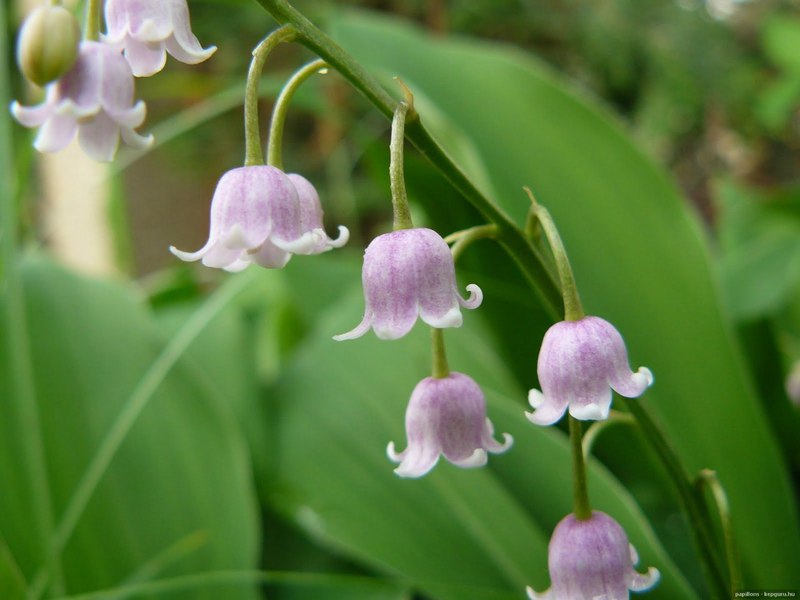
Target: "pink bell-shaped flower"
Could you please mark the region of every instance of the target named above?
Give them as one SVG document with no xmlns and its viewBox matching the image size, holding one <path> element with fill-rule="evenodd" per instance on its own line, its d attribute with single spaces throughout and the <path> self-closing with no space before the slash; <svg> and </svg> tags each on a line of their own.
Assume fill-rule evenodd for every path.
<svg viewBox="0 0 800 600">
<path fill-rule="evenodd" d="M 94 160 L 105 162 L 112 160 L 118 147 L 120 135 L 125 143 L 140 150 L 152 143 L 152 136 L 143 136 L 133 131 L 145 120 L 146 108 L 142 100 L 133 105 L 134 81 L 130 68 L 118 50 L 100 42 L 82 41 L 77 60 L 72 68 L 57 81 L 47 86 L 46 102 L 34 107 L 25 107 L 16 102 L 12 103 L 11 110 L 15 118 L 26 127 L 41 127 L 33 146 L 41 152 L 56 152 L 66 148 L 77 131 L 81 147 Z"/>
<path fill-rule="evenodd" d="M 347 228 L 341 227 L 339 240 L 329 240 L 321 226 L 322 213 L 317 195 L 310 183 L 298 175 L 287 175 L 277 167 L 260 165 L 235 168 L 224 174 L 218 183 L 211 203 L 210 232 L 206 246 L 195 252 L 184 252 L 170 246 L 170 251 L 184 261 L 202 260 L 204 265 L 238 272 L 253 262 L 267 268 L 283 268 L 293 254 L 317 254 L 343 244 L 348 236 Z"/>
<path fill-rule="evenodd" d="M 106 42 L 118 48 L 124 49 L 124 54 L 130 65 L 133 73 L 137 77 L 150 76 L 160 71 L 166 63 L 166 51 L 179 61 L 189 64 L 196 64 L 209 58 L 217 50 L 214 46 L 204 49 L 191 30 L 189 11 L 186 0 L 105 0 L 105 15 L 108 31 L 104 38 Z"/>
<path fill-rule="evenodd" d="M 612 398 L 611 389 L 623 396 L 631 398 L 640 396 L 653 382 L 652 372 L 643 366 L 634 374 L 629 367 L 626 347 L 620 334 L 610 323 L 598 317 L 588 316 L 576 321 L 562 321 L 553 325 L 545 334 L 538 358 L 538 376 L 542 391 L 533 388 L 529 393 L 529 403 L 536 411 L 525 414 L 532 423 L 549 426 L 559 420 L 568 408 L 571 416 L 580 420 L 605 420 L 608 416 Z"/>
<path fill-rule="evenodd" d="M 392 462 L 401 463 L 394 471 L 402 477 L 420 477 L 432 469 L 443 454 L 449 462 L 461 467 L 480 467 L 487 463 L 487 452 L 499 453 L 509 449 L 513 442 L 512 436 L 505 432 L 503 444 L 493 438 L 493 427 L 487 416 L 484 396 L 480 388 L 469 376 L 452 371 L 446 378 L 427 377 L 415 387 L 406 411 L 406 429 L 408 445 L 404 452 L 396 453 L 393 441 L 388 444 L 387 453 Z"/>
<path fill-rule="evenodd" d="M 471 295 L 465 300 L 459 296 L 456 285 L 454 262 L 449 247 L 438 233 L 428 228 L 410 228 L 396 231 L 378 236 L 366 248 L 362 273 L 366 309 L 361 323 L 349 332 L 333 337 L 338 341 L 358 338 L 372 328 L 380 339 L 397 339 L 409 332 L 419 316 L 429 325 L 436 328 L 459 327 L 462 323 L 461 306 L 471 309 L 477 308 L 482 300 L 482 292 L 476 284 L 469 284 L 466 289 Z"/>
<path fill-rule="evenodd" d="M 571 513 L 556 526 L 550 541 L 548 551 L 548 566 L 552 586 L 546 592 L 538 593 L 528 586 L 527 591 L 529 600 L 629 600 L 629 591 L 639 592 L 647 590 L 656 585 L 660 577 L 659 571 L 651 566 L 646 574 L 640 574 L 633 568 L 638 562 L 638 556 L 621 526 L 605 513 L 594 511 L 589 519 L 579 520 Z"/>
</svg>

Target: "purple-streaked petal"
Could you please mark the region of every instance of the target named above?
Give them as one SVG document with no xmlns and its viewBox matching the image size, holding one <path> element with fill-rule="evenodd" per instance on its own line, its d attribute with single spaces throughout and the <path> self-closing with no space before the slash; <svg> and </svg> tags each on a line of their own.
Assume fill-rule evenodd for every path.
<svg viewBox="0 0 800 600">
<path fill-rule="evenodd" d="M 130 66 L 133 75 L 137 77 L 147 77 L 152 75 L 161 71 L 165 65 L 166 61 L 166 51 L 163 42 L 158 41 L 152 42 L 143 41 L 133 38 L 128 38 L 125 45 L 125 56 Z"/>
<path fill-rule="evenodd" d="M 40 129 L 34 142 L 34 147 L 41 152 L 57 152 L 65 148 L 70 143 L 74 136 L 77 129 L 77 124 L 74 118 L 66 116 L 54 115 L 44 122 Z"/>
<path fill-rule="evenodd" d="M 267 240 L 254 252 L 250 252 L 250 260 L 261 266 L 266 268 L 279 269 L 284 267 L 290 261 L 291 254 L 273 244 L 271 241 Z"/>
<path fill-rule="evenodd" d="M 406 478 L 415 478 L 423 476 L 431 470 L 437 463 L 439 459 L 439 449 L 434 446 L 426 444 L 419 444 L 410 446 L 402 453 L 403 457 L 401 464 L 394 471 L 398 476 Z"/>
<path fill-rule="evenodd" d="M 119 125 L 104 113 L 100 113 L 91 119 L 80 123 L 78 129 L 80 145 L 86 154 L 94 160 L 101 162 L 109 162 L 113 159 L 119 144 Z"/>
</svg>

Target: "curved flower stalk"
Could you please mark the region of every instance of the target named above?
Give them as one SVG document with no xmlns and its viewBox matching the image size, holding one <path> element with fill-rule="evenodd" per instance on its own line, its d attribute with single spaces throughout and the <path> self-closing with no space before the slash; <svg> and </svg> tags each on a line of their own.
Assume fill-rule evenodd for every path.
<svg viewBox="0 0 800 600">
<path fill-rule="evenodd" d="M 120 135 L 126 144 L 138 149 L 146 148 L 152 141 L 152 136 L 142 136 L 134 130 L 144 122 L 146 114 L 145 104 L 141 101 L 134 103 L 134 80 L 129 67 L 119 51 L 103 43 L 83 40 L 76 63 L 63 77 L 48 86 L 45 102 L 35 107 L 25 107 L 16 102 L 12 103 L 11 110 L 15 118 L 26 127 L 41 127 L 33 146 L 41 152 L 56 152 L 65 148 L 77 132 L 81 146 L 88 156 L 97 161 L 106 162 L 112 160 L 118 147 Z"/>
<path fill-rule="evenodd" d="M 454 262 L 449 248 L 439 234 L 428 228 L 411 228 L 380 235 L 371 242 L 365 252 L 362 276 L 366 304 L 364 318 L 353 330 L 333 337 L 338 341 L 358 338 L 372 328 L 380 339 L 398 339 L 409 332 L 419 316 L 425 322 L 435 328 L 460 327 L 463 321 L 460 307 L 475 309 L 481 304 L 483 296 L 479 287 L 473 283 L 467 286 L 470 295 L 466 300 L 459 295 L 456 286 Z"/>
<path fill-rule="evenodd" d="M 106 42 L 122 50 L 131 67 L 133 74 L 138 77 L 150 76 L 160 71 L 165 65 L 167 52 L 179 61 L 189 64 L 196 64 L 206 60 L 216 51 L 216 47 L 203 48 L 191 30 L 189 11 L 186 0 L 105 0 L 105 15 L 108 31 L 104 38 Z"/>
<path fill-rule="evenodd" d="M 576 321 L 562 321 L 552 326 L 545 334 L 538 358 L 538 375 L 542 390 L 532 389 L 529 393 L 529 402 L 536 412 L 525 414 L 531 422 L 540 425 L 550 425 L 559 420 L 568 408 L 570 415 L 579 420 L 602 420 L 608 417 L 612 396 L 611 389 L 623 396 L 631 398 L 640 396 L 653 382 L 653 376 L 649 369 L 642 367 L 635 373 L 630 370 L 625 344 L 619 332 L 608 322 L 598 317 L 588 316 Z"/>
<path fill-rule="evenodd" d="M 622 528 L 614 519 L 602 512 L 594 511 L 589 519 L 579 520 L 571 513 L 557 525 L 550 540 L 548 551 L 548 567 L 552 585 L 546 592 L 538 593 L 528 586 L 527 591 L 530 600 L 629 600 L 629 591 L 639 592 L 648 590 L 657 584 L 661 575 L 656 568 L 650 567 L 646 574 L 640 574 L 633 568 L 638 562 L 638 556 Z"/>
<path fill-rule="evenodd" d="M 325 233 L 321 225 L 322 212 L 316 192 L 311 184 L 299 175 L 287 175 L 275 167 L 262 165 L 235 168 L 225 173 L 219 181 L 211 203 L 210 232 L 206 246 L 195 252 L 185 252 L 170 246 L 170 251 L 184 261 L 202 260 L 204 265 L 231 271 L 241 271 L 253 262 L 267 268 L 282 268 L 290 259 L 292 254 L 317 254 L 344 244 L 348 236 L 347 228 L 341 227 L 339 239 L 331 240 Z"/>
<path fill-rule="evenodd" d="M 508 450 L 513 442 L 512 436 L 505 432 L 502 444 L 493 438 L 494 429 L 486 414 L 485 397 L 476 382 L 466 375 L 452 371 L 446 378 L 428 377 L 422 380 L 413 391 L 406 413 L 406 428 L 408 447 L 400 453 L 396 452 L 394 442 L 388 444 L 387 455 L 393 462 L 400 463 L 394 472 L 403 477 L 420 477 L 430 471 L 437 463 L 441 454 L 454 465 L 466 468 L 484 466 L 487 461 L 487 452 L 498 453 Z"/>
</svg>

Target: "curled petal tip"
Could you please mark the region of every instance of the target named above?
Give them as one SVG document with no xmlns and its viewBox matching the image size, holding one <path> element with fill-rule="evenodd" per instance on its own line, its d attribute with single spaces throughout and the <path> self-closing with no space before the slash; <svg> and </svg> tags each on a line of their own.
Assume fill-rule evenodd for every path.
<svg viewBox="0 0 800 600">
<path fill-rule="evenodd" d="M 329 245 L 334 248 L 339 248 L 345 245 L 349 241 L 350 233 L 348 228 L 342 225 L 337 227 L 339 233 L 337 238 L 330 240 Z"/>
<path fill-rule="evenodd" d="M 646 367 L 641 367 L 635 376 L 643 377 L 647 387 L 653 386 L 654 381 L 654 377 L 650 369 Z"/>
<path fill-rule="evenodd" d="M 507 451 L 513 445 L 514 439 L 512 435 L 508 433 L 503 433 L 503 442 L 499 444 L 496 449 L 490 449 L 491 452 L 496 453 L 501 453 Z"/>
<path fill-rule="evenodd" d="M 531 586 L 526 586 L 526 592 L 529 600 L 545 600 L 548 596 L 547 592 L 540 594 L 535 591 Z"/>
<path fill-rule="evenodd" d="M 398 463 L 402 462 L 405 452 L 396 453 L 394 441 L 388 443 L 386 451 L 388 459 L 393 462 Z"/>
<path fill-rule="evenodd" d="M 470 295 L 466 300 L 458 296 L 459 303 L 465 308 L 472 309 L 479 307 L 483 299 L 483 294 L 481 288 L 475 284 L 469 284 L 466 288 Z"/>
<path fill-rule="evenodd" d="M 636 592 L 645 591 L 656 585 L 660 579 L 660 573 L 658 569 L 654 567 L 650 567 L 646 574 L 641 574 L 635 571 L 634 572 L 629 585 L 629 590 Z"/>
<path fill-rule="evenodd" d="M 371 326 L 371 317 L 366 313 L 361 322 L 353 329 L 351 331 L 333 336 L 334 341 L 342 341 L 354 339 L 361 337 L 368 331 Z"/>
<path fill-rule="evenodd" d="M 174 255 L 180 259 L 187 262 L 193 262 L 199 260 L 205 254 L 203 249 L 199 250 L 195 252 L 190 252 L 182 251 L 178 249 L 174 246 L 170 246 L 169 251 Z"/>
</svg>

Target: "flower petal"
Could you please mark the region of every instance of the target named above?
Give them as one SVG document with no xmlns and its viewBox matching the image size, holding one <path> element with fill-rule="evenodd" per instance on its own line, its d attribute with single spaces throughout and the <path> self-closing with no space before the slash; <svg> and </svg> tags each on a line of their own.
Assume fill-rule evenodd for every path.
<svg viewBox="0 0 800 600">
<path fill-rule="evenodd" d="M 631 591 L 638 592 L 645 591 L 656 585 L 660 579 L 660 573 L 658 569 L 654 567 L 650 567 L 646 574 L 640 574 L 634 570 L 628 583 L 628 587 Z"/>
<path fill-rule="evenodd" d="M 291 258 L 291 254 L 278 247 L 269 240 L 267 240 L 254 252 L 250 252 L 250 260 L 263 267 L 267 268 L 278 269 L 282 268 L 288 263 Z"/>
<path fill-rule="evenodd" d="M 564 400 L 560 400 L 550 397 L 544 396 L 539 390 L 533 389 L 529 391 L 529 403 L 537 409 L 533 413 L 527 412 L 525 414 L 529 421 L 535 424 L 545 426 L 550 425 L 556 422 L 563 416 L 566 411 L 568 403 Z"/>
<path fill-rule="evenodd" d="M 77 124 L 74 118 L 55 114 L 45 121 L 38 133 L 33 146 L 40 152 L 57 152 L 63 149 L 70 143 L 74 136 L 77 129 Z"/>
<path fill-rule="evenodd" d="M 165 65 L 166 61 L 166 51 L 163 42 L 159 41 L 149 42 L 131 37 L 129 37 L 125 44 L 125 56 L 131 68 L 133 75 L 137 77 L 145 77 L 150 76 L 161 71 Z"/>
<path fill-rule="evenodd" d="M 333 336 L 334 341 L 342 341 L 354 339 L 362 336 L 369 331 L 372 324 L 372 314 L 370 311 L 366 311 L 360 323 L 353 329 L 346 333 Z"/>
<path fill-rule="evenodd" d="M 415 478 L 423 476 L 431 470 L 437 463 L 439 459 L 439 450 L 435 445 L 422 443 L 411 445 L 402 453 L 404 456 L 401 463 L 394 471 L 398 476 L 406 478 Z"/>
<path fill-rule="evenodd" d="M 529 585 L 526 589 L 527 595 L 530 600 L 551 600 L 552 596 L 551 589 L 549 589 L 544 592 L 539 593 L 532 589 Z"/>
<path fill-rule="evenodd" d="M 119 145 L 120 131 L 119 125 L 106 114 L 101 112 L 91 119 L 80 123 L 78 128 L 80 145 L 91 159 L 101 162 L 109 162 L 113 159 Z"/>
<path fill-rule="evenodd" d="M 24 106 L 15 101 L 13 101 L 10 108 L 12 114 L 19 123 L 24 126 L 29 128 L 41 126 L 52 114 L 54 109 L 54 101 L 46 101 L 38 105 L 29 107 Z M 51 86 L 48 91 L 48 97 L 51 95 L 50 92 Z"/>
<path fill-rule="evenodd" d="M 464 308 L 473 309 L 479 307 L 483 299 L 483 293 L 479 286 L 475 284 L 470 284 L 465 288 L 470 294 L 468 298 L 464 299 L 457 295 L 458 301 Z"/>
<path fill-rule="evenodd" d="M 477 468 L 486 465 L 488 461 L 488 456 L 486 451 L 482 448 L 476 448 L 471 455 L 464 459 L 456 460 L 448 459 L 452 463 L 457 466 L 464 468 Z"/>
</svg>

